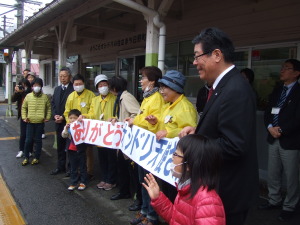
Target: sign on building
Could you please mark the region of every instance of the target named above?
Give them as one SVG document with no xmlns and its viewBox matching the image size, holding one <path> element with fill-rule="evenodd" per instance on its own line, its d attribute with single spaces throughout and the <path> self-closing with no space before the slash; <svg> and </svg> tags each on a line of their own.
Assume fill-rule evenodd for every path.
<svg viewBox="0 0 300 225">
<path fill-rule="evenodd" d="M 6 61 L 4 59 L 4 53 L 0 52 L 0 63 L 6 63 Z"/>
</svg>

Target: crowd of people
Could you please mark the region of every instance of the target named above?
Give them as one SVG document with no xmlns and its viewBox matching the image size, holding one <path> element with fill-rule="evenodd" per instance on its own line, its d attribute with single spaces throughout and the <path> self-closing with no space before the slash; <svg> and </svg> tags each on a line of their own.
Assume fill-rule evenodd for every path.
<svg viewBox="0 0 300 225">
<path fill-rule="evenodd" d="M 156 66 L 148 66 L 141 69 L 142 77 L 140 81 L 143 93 L 143 99 L 141 106 L 132 94 L 127 91 L 127 82 L 122 76 L 114 76 L 109 79 L 106 75 L 100 74 L 95 77 L 94 86 L 99 95 L 95 96 L 93 92 L 85 88 L 84 76 L 77 74 L 72 78 L 70 70 L 66 67 L 61 68 L 59 74 L 60 85 L 55 88 L 51 103 L 46 95 L 42 93 L 43 81 L 29 74 L 16 86 L 13 100 L 18 102 L 18 116 L 21 122 L 21 132 L 18 157 L 24 156 L 22 166 L 28 165 L 30 153 L 34 155 L 31 165 L 39 164 L 41 151 L 44 123 L 51 119 L 55 121 L 57 148 L 57 166 L 50 174 L 67 173 L 70 177 L 69 191 L 86 189 L 89 180 L 94 179 L 92 146 L 87 144 L 75 145 L 70 134 L 70 123 L 84 119 L 89 119 L 112 122 L 113 126 L 117 122 L 128 122 L 129 126 L 138 126 L 155 134 L 157 139 L 180 137 L 176 151 L 172 153 L 172 162 L 170 167 L 171 175 L 179 179 L 176 187 L 154 176 L 141 166 L 136 164 L 119 150 L 97 146 L 101 175 L 97 188 L 108 191 L 118 186 L 119 190 L 117 194 L 111 196 L 111 201 L 132 197 L 131 186 L 137 198 L 128 210 L 137 211 L 136 217 L 129 222 L 134 225 L 152 225 L 159 224 L 159 215 L 169 224 L 192 224 L 241 225 L 245 223 L 249 209 L 255 204 L 259 194 L 259 182 L 256 143 L 256 94 L 252 86 L 255 74 L 249 69 L 238 71 L 233 63 L 234 49 L 232 41 L 225 33 L 217 28 L 207 28 L 194 38 L 194 62 L 200 77 L 207 85 L 199 90 L 196 107 L 184 96 L 185 77 L 180 71 L 170 70 L 163 74 Z M 297 81 L 300 75 L 300 61 L 291 58 L 282 65 L 280 79 L 284 84 L 274 89 L 265 113 L 265 126 L 269 133 L 268 141 L 269 145 L 269 203 L 258 207 L 263 210 L 283 207 L 278 219 L 286 222 L 294 215 L 296 206 L 299 200 L 299 147 L 300 129 L 300 87 Z M 283 201 L 280 191 L 282 169 L 287 177 L 287 195 Z"/>
</svg>

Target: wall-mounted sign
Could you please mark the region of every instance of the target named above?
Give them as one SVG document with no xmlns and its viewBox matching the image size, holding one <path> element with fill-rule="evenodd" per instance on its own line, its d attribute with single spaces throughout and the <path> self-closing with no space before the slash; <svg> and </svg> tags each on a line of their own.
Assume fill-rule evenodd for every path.
<svg viewBox="0 0 300 225">
<path fill-rule="evenodd" d="M 6 61 L 4 59 L 4 53 L 0 52 L 0 63 L 6 63 Z"/>
<path fill-rule="evenodd" d="M 142 34 L 140 34 L 134 35 L 130 37 L 126 37 L 121 39 L 108 41 L 101 43 L 93 45 L 90 48 L 90 52 L 99 51 L 110 48 L 122 46 L 129 46 L 129 45 L 138 43 L 143 41 L 144 43 L 146 40 L 146 34 L 144 33 Z"/>
</svg>

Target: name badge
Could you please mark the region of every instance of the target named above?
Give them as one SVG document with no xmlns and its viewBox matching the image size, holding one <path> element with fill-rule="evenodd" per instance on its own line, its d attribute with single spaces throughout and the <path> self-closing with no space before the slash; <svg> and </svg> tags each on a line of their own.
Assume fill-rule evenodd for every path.
<svg viewBox="0 0 300 225">
<path fill-rule="evenodd" d="M 277 107 L 273 107 L 271 113 L 272 114 L 279 114 L 280 110 L 281 109 Z"/>
<path fill-rule="evenodd" d="M 172 116 L 168 115 L 167 115 L 164 120 L 164 122 L 165 124 L 171 121 Z"/>
<path fill-rule="evenodd" d="M 104 116 L 103 112 L 99 117 L 100 120 L 102 120 Z"/>
<path fill-rule="evenodd" d="M 84 102 L 82 102 L 80 103 L 81 107 L 85 107 L 86 105 L 86 103 Z"/>
</svg>

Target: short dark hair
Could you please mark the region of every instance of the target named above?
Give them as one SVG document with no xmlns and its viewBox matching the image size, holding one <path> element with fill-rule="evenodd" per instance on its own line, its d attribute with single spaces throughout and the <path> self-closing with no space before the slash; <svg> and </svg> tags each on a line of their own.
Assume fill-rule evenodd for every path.
<svg viewBox="0 0 300 225">
<path fill-rule="evenodd" d="M 62 71 L 66 71 L 70 76 L 71 74 L 71 70 L 67 67 L 63 67 L 60 69 L 60 73 Z"/>
<path fill-rule="evenodd" d="M 180 139 L 176 147 L 181 150 L 183 154 L 183 162 L 187 162 L 182 165 L 183 167 L 183 171 L 182 176 L 178 182 L 182 183 L 190 178 L 191 182 L 190 197 L 193 198 L 201 186 L 207 187 L 208 191 L 211 190 L 216 189 L 218 185 L 220 168 L 222 159 L 221 150 L 218 144 L 210 139 L 204 136 L 196 134 L 192 134 L 184 137 Z"/>
<path fill-rule="evenodd" d="M 109 87 L 112 91 L 119 92 L 117 93 L 125 91 L 127 88 L 127 80 L 121 76 L 115 76 L 111 77 L 108 81 Z"/>
<path fill-rule="evenodd" d="M 23 70 L 23 72 L 26 71 L 31 72 L 31 70 L 27 68 Z"/>
<path fill-rule="evenodd" d="M 250 84 L 252 85 L 254 81 L 254 74 L 253 70 L 252 70 L 248 68 L 245 68 L 241 70 L 240 73 L 244 73 Z"/>
<path fill-rule="evenodd" d="M 158 80 L 162 78 L 162 72 L 158 67 L 154 66 L 148 66 L 141 69 L 141 71 L 142 75 L 143 73 L 148 77 L 146 78 L 150 81 L 155 81 L 154 86 L 157 87 L 159 86 Z"/>
<path fill-rule="evenodd" d="M 293 65 L 293 69 L 296 71 L 300 71 L 300 61 L 295 59 L 288 59 L 284 62 L 287 63 L 291 63 Z"/>
<path fill-rule="evenodd" d="M 32 88 L 34 84 L 39 84 L 42 88 L 43 86 L 43 80 L 40 78 L 35 78 L 31 83 Z"/>
<path fill-rule="evenodd" d="M 76 115 L 78 118 L 81 114 L 81 112 L 77 109 L 73 109 L 69 111 L 68 116 L 69 117 L 72 115 Z"/>
<path fill-rule="evenodd" d="M 29 81 L 25 78 L 22 78 L 19 82 L 18 84 L 21 85 L 25 84 L 27 87 L 30 87 L 31 85 Z"/>
<path fill-rule="evenodd" d="M 30 73 L 31 74 L 27 74 L 25 78 L 26 79 L 28 79 L 29 76 L 33 76 L 35 80 L 36 76 L 34 74 Z"/>
<path fill-rule="evenodd" d="M 76 74 L 73 78 L 73 84 L 75 80 L 83 80 L 81 81 L 85 82 L 84 77 L 80 74 Z"/>
<path fill-rule="evenodd" d="M 219 29 L 214 27 L 210 27 L 212 28 L 207 28 L 201 31 L 201 33 L 194 38 L 192 42 L 194 44 L 202 44 L 202 47 L 203 53 L 208 53 L 206 54 L 211 55 L 212 51 L 216 49 L 220 49 L 224 57 L 225 62 L 230 63 L 234 61 L 234 46 L 231 40 L 226 33 Z"/>
</svg>

